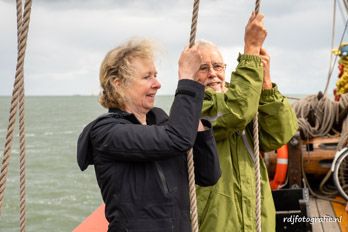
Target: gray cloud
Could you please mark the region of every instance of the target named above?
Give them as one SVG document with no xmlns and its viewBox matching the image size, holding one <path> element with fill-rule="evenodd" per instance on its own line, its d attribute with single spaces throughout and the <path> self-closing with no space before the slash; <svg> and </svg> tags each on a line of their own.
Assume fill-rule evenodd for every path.
<svg viewBox="0 0 348 232">
<path fill-rule="evenodd" d="M 99 1 L 91 0 L 53 0 L 55 1 L 49 0 L 33 0 L 33 6 L 39 6 L 48 9 L 52 9 L 60 11 L 61 10 L 74 9 L 81 10 L 90 9 L 99 10 L 122 9 L 126 9 L 131 10 L 140 9 L 150 11 L 155 11 L 164 9 L 168 9 L 168 6 L 173 7 L 179 7 L 184 4 L 189 2 L 188 1 L 182 0 L 171 1 L 171 0 L 136 0 L 97 0 Z M 6 3 L 13 4 L 13 0 L 0 0 Z"/>
<path fill-rule="evenodd" d="M 182 49 L 188 43 L 189 37 L 193 1 L 149 0 L 116 1 L 112 0 L 93 1 L 61 0 L 34 0 L 32 8 L 32 13 L 25 64 L 26 86 L 26 94 L 33 95 L 97 94 L 99 90 L 98 77 L 99 65 L 104 55 L 108 50 L 134 36 L 152 38 L 164 47 L 164 51 L 158 60 L 159 77 L 162 84 L 160 94 L 173 94 L 176 86 L 177 60 Z M 265 15 L 265 24 L 269 33 L 265 45 L 271 55 L 272 78 L 285 93 L 311 93 L 323 89 L 326 78 L 330 53 L 332 14 L 332 3 L 325 0 L 289 1 L 270 0 L 261 2 L 261 10 Z M 243 41 L 244 27 L 255 3 L 242 0 L 231 1 L 223 0 L 210 1 L 201 1 L 200 8 L 197 37 L 213 41 L 220 47 L 228 65 L 228 71 L 232 71 L 236 64 L 237 53 L 243 51 Z M 16 62 L 16 25 L 15 6 L 12 0 L 1 0 L 0 5 L 0 14 L 3 18 L 0 22 L 1 39 L 0 48 L 0 95 L 11 94 Z M 335 42 L 336 46 L 343 30 L 342 17 L 338 16 Z M 336 70 L 332 80 L 336 80 Z"/>
</svg>

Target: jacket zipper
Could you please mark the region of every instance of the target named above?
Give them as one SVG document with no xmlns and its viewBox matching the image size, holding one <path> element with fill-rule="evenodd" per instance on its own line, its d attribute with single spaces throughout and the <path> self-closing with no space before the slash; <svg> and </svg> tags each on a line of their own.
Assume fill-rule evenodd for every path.
<svg viewBox="0 0 348 232">
<path fill-rule="evenodd" d="M 167 195 L 169 191 L 166 181 L 165 176 L 162 169 L 158 163 L 156 162 L 155 161 L 155 165 L 161 181 L 165 195 Z"/>
</svg>

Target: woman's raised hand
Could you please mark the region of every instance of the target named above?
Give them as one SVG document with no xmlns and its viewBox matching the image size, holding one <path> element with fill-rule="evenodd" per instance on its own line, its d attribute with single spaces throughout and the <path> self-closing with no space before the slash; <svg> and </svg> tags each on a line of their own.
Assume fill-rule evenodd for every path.
<svg viewBox="0 0 348 232">
<path fill-rule="evenodd" d="M 202 62 L 202 58 L 197 48 L 197 44 L 190 48 L 186 47 L 181 54 L 178 65 L 179 65 L 178 73 L 179 77 L 179 80 L 185 79 L 189 79 L 193 80 L 197 73 Z"/>
</svg>

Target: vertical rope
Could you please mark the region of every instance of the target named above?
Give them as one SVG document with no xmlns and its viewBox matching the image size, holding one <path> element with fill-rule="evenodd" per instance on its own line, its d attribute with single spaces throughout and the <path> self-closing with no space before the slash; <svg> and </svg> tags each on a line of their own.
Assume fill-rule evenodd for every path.
<svg viewBox="0 0 348 232">
<path fill-rule="evenodd" d="M 261 184 L 260 169 L 259 148 L 259 140 L 258 119 L 258 112 L 257 112 L 253 120 L 253 131 L 254 149 L 254 153 L 255 157 L 254 162 L 255 174 L 256 194 L 256 230 L 257 232 L 261 232 Z M 260 9 L 260 0 L 256 0 L 255 7 L 255 13 L 258 14 Z"/>
<path fill-rule="evenodd" d="M 335 36 L 335 30 L 336 12 L 336 0 L 334 0 L 333 13 L 332 34 L 331 32 L 331 50 L 332 51 L 334 46 Z M 332 54 L 330 54 L 329 67 L 328 76 L 324 91 L 324 95 L 328 94 L 327 93 L 328 88 L 331 77 L 333 66 L 332 61 L 334 60 L 332 59 L 334 55 L 332 52 L 329 52 Z M 333 63 L 336 63 L 336 59 L 335 62 Z"/>
<path fill-rule="evenodd" d="M 254 11 L 255 11 L 256 14 L 259 13 L 260 7 L 260 0 L 256 0 L 255 7 Z"/>
<path fill-rule="evenodd" d="M 253 129 L 254 149 L 254 153 L 255 157 L 254 161 L 255 173 L 256 193 L 256 226 L 257 232 L 261 232 L 261 184 L 260 169 L 259 148 L 259 143 L 258 116 L 258 112 L 257 112 L 253 120 Z"/>
<path fill-rule="evenodd" d="M 197 205 L 196 194 L 194 169 L 193 152 L 191 148 L 187 154 L 188 167 L 188 171 L 189 189 L 190 204 L 191 226 L 192 232 L 198 232 L 199 230 L 198 222 Z M 189 46 L 190 48 L 194 45 L 195 41 L 196 34 L 197 28 L 198 15 L 199 7 L 199 0 L 194 0 L 191 28 Z"/>
<path fill-rule="evenodd" d="M 25 95 L 24 86 L 24 74 L 22 71 L 22 77 L 20 78 L 21 82 L 20 86 L 21 85 L 19 97 L 19 120 L 20 152 L 19 156 L 20 180 L 20 232 L 26 232 L 26 157 L 25 134 L 25 114 L 24 116 L 25 108 L 25 104 L 24 100 Z M 32 1 L 30 0 L 25 0 L 24 13 L 22 25 L 23 25 L 23 40 L 27 41 L 27 37 L 29 29 L 30 16 Z M 22 0 L 17 0 L 18 3 Z M 26 46 L 26 41 L 25 44 Z"/>
<path fill-rule="evenodd" d="M 9 116 L 9 124 L 7 130 L 4 152 L 0 175 L 0 210 L 3 203 L 5 187 L 6 187 L 6 183 L 13 140 L 13 136 L 18 104 L 19 104 L 19 123 L 20 145 L 20 217 L 20 231 L 25 232 L 26 217 L 25 202 L 25 137 L 24 114 L 24 61 L 30 17 L 31 7 L 31 0 L 25 1 L 24 12 L 24 16 L 22 13 L 22 0 L 17 0 L 17 36 L 18 48 L 16 72 L 14 85 L 12 94 L 11 105 Z"/>
<path fill-rule="evenodd" d="M 189 46 L 190 48 L 194 45 L 195 41 L 196 34 L 197 28 L 198 15 L 199 9 L 199 0 L 194 0 L 193 10 L 192 17 L 191 29 L 190 36 Z"/>
<path fill-rule="evenodd" d="M 192 232 L 198 232 L 199 230 L 198 222 L 197 205 L 196 195 L 195 180 L 194 168 L 193 155 L 193 151 L 191 148 L 188 153 L 187 159 L 188 161 L 188 170 L 189 190 L 190 204 L 191 224 Z"/>
</svg>

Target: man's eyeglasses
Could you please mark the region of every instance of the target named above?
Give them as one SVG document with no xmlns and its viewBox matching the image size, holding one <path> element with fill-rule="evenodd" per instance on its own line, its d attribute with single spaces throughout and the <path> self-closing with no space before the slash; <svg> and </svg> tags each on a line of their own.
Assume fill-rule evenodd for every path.
<svg viewBox="0 0 348 232">
<path fill-rule="evenodd" d="M 208 73 L 211 69 L 211 67 L 214 71 L 218 72 L 222 72 L 226 67 L 226 64 L 220 63 L 213 63 L 211 66 L 207 64 L 202 64 L 199 69 L 200 72 L 204 73 Z"/>
</svg>

